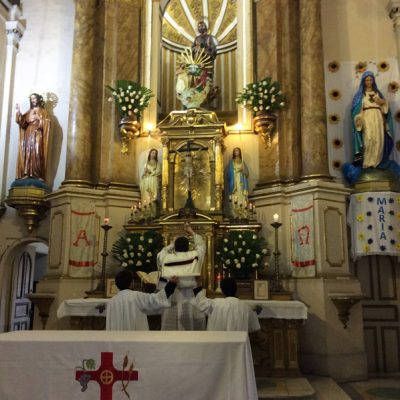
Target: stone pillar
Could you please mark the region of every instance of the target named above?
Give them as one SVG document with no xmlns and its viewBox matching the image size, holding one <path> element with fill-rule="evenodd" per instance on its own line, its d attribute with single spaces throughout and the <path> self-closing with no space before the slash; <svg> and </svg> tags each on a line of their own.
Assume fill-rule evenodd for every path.
<svg viewBox="0 0 400 400">
<path fill-rule="evenodd" d="M 396 43 L 397 55 L 399 74 L 400 72 L 400 0 L 390 0 L 387 5 L 387 10 L 389 14 L 389 17 L 392 19 L 393 23 L 394 33 L 395 31 Z"/>
<path fill-rule="evenodd" d="M 143 31 L 144 35 L 143 46 L 144 48 L 142 52 L 144 60 L 142 67 L 142 80 L 144 85 L 152 90 L 155 96 L 150 103 L 149 107 L 143 112 L 143 123 L 145 127 L 148 124 L 156 125 L 157 121 L 157 111 L 158 107 L 157 100 L 160 71 L 160 50 L 159 43 L 161 35 L 160 6 L 160 0 L 144 0 L 144 26 Z"/>
<path fill-rule="evenodd" d="M 101 127 L 97 133 L 101 133 L 99 149 L 96 154 L 96 169 L 99 175 L 98 180 L 103 184 L 130 190 L 134 189 L 136 181 L 136 164 L 137 140 L 130 141 L 129 150 L 128 154 L 121 154 L 121 137 L 117 126 L 120 118 L 117 107 L 106 100 L 111 96 L 111 92 L 104 88 L 106 84 L 114 87 L 117 79 L 125 79 L 140 82 L 140 37 L 141 17 L 139 1 L 135 0 L 116 1 L 112 0 L 106 0 L 104 6 L 104 39 L 103 60 L 100 73 L 104 77 L 97 89 L 99 94 L 98 100 L 101 105 L 101 111 L 99 116 Z M 142 132 L 144 127 L 142 124 Z"/>
<path fill-rule="evenodd" d="M 281 83 L 283 92 L 287 94 L 289 107 L 279 113 L 278 125 L 279 139 L 279 174 L 281 182 L 292 182 L 298 180 L 300 175 L 302 155 L 301 153 L 300 124 L 300 100 L 299 96 L 300 88 L 298 76 L 300 68 L 299 57 L 300 46 L 299 39 L 299 10 L 297 6 L 298 3 L 294 3 L 290 0 L 282 0 L 277 3 L 278 27 L 279 40 L 277 49 L 279 66 L 278 79 Z"/>
<path fill-rule="evenodd" d="M 278 76 L 278 60 L 277 47 L 278 43 L 277 32 L 278 28 L 277 13 L 277 0 L 260 0 L 255 3 L 255 14 L 254 18 L 255 24 L 254 28 L 256 33 L 255 54 L 256 75 L 255 79 L 259 80 L 267 76 L 270 76 L 276 79 Z M 260 135 L 258 144 L 259 152 L 259 185 L 262 186 L 267 183 L 277 181 L 279 177 L 279 142 L 276 138 L 279 136 L 280 126 L 278 126 L 277 134 L 272 141 L 271 147 L 267 148 L 264 142 Z M 268 25 L 268 29 L 264 28 Z"/>
<path fill-rule="evenodd" d="M 96 128 L 95 120 L 97 111 L 93 104 L 96 100 L 94 93 L 94 78 L 96 58 L 96 15 L 99 7 L 97 0 L 87 0 L 83 1 L 75 0 L 75 18 L 71 86 L 67 149 L 66 178 L 62 185 L 92 186 L 93 180 L 92 151 L 97 145 L 94 135 Z"/>
<path fill-rule="evenodd" d="M 330 178 L 329 174 L 327 144 L 326 113 L 324 86 L 323 55 L 321 17 L 321 9 L 320 0 L 300 0 L 299 5 L 300 35 L 300 45 L 301 53 L 300 57 L 301 105 L 300 111 L 301 125 L 301 141 L 302 179 L 326 179 Z"/>
<path fill-rule="evenodd" d="M 6 27 L 7 41 L 6 56 L 4 74 L 4 86 L 2 102 L 2 108 L 0 124 L 0 197 L 0 216 L 3 201 L 6 196 L 7 186 L 8 164 L 9 140 L 11 122 L 14 121 L 12 98 L 13 91 L 16 57 L 21 37 L 22 38 L 25 28 L 24 24 L 19 19 L 20 10 L 17 5 L 12 5 L 11 14 L 14 20 L 5 22 Z"/>
<path fill-rule="evenodd" d="M 241 61 L 236 64 L 236 88 L 238 92 L 243 90 L 243 89 L 248 83 L 253 82 L 253 53 L 252 12 L 252 0 L 243 0 L 237 3 L 240 8 L 237 11 L 237 60 Z M 241 124 L 244 130 L 251 129 L 252 118 L 251 120 L 252 112 L 245 108 L 239 107 L 238 110 L 238 123 Z"/>
</svg>

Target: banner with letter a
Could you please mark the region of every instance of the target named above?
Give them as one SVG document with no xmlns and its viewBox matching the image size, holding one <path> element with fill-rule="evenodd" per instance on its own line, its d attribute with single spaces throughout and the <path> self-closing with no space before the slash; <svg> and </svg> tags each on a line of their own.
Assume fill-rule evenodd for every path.
<svg viewBox="0 0 400 400">
<path fill-rule="evenodd" d="M 315 276 L 315 268 L 316 262 L 315 257 L 314 234 L 314 214 L 313 195 L 307 195 L 302 197 L 294 198 L 291 203 L 290 216 L 291 249 L 292 257 L 292 276 L 298 278 L 311 277 Z"/>
<path fill-rule="evenodd" d="M 385 255 L 400 256 L 400 193 L 392 192 L 368 192 L 350 195 L 350 204 L 347 221 L 351 228 L 351 252 L 353 259 L 363 256 L 370 255 Z"/>
<path fill-rule="evenodd" d="M 93 276 L 93 269 L 97 262 L 98 235 L 99 229 L 99 222 L 94 208 L 94 204 L 75 201 L 73 201 L 71 205 L 71 237 L 69 261 L 69 276 L 74 277 L 89 277 Z"/>
</svg>

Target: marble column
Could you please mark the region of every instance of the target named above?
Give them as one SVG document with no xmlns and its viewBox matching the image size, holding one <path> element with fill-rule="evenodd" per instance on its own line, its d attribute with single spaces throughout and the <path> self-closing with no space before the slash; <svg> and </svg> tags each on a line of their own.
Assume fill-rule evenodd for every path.
<svg viewBox="0 0 400 400">
<path fill-rule="evenodd" d="M 323 53 L 322 40 L 321 13 L 321 7 L 320 0 L 300 0 L 299 4 L 300 40 L 300 46 L 301 51 L 300 58 L 301 105 L 300 109 L 301 127 L 301 148 L 302 170 L 301 179 L 329 179 L 328 155 L 327 144 L 326 111 L 324 87 Z"/>
<path fill-rule="evenodd" d="M 393 22 L 393 26 L 395 34 L 396 41 L 397 57 L 399 73 L 400 73 L 400 0 L 390 0 L 387 5 L 387 10 L 389 14 L 389 16 L 392 20 Z"/>
<path fill-rule="evenodd" d="M 103 87 L 108 84 L 113 87 L 118 79 L 127 79 L 140 83 L 140 31 L 141 25 L 140 20 L 141 16 L 139 0 L 105 0 L 104 13 L 104 34 L 102 74 L 103 78 L 102 86 L 99 90 L 99 101 L 102 105 L 100 119 L 101 129 L 99 129 L 101 146 L 101 150 L 96 153 L 95 160 L 99 173 L 99 182 L 121 189 L 131 190 L 135 187 L 136 179 L 136 159 L 135 154 L 137 150 L 136 139 L 130 142 L 128 154 L 121 154 L 121 137 L 117 126 L 120 118 L 118 111 L 114 104 L 106 101 L 112 94 Z"/>
<path fill-rule="evenodd" d="M 94 95 L 94 81 L 96 61 L 96 37 L 99 32 L 96 19 L 100 6 L 98 0 L 75 0 L 75 15 L 73 55 L 72 67 L 69 120 L 68 129 L 66 177 L 63 186 L 82 186 L 91 187 L 93 182 L 92 150 L 98 145 L 95 139 L 96 125 L 96 115 L 98 111 L 95 105 L 96 99 Z"/>
<path fill-rule="evenodd" d="M 0 217 L 5 210 L 2 205 L 6 195 L 7 189 L 8 161 L 9 143 L 9 139 L 11 124 L 16 115 L 12 115 L 14 109 L 12 101 L 16 58 L 20 41 L 25 30 L 25 26 L 19 21 L 20 11 L 17 5 L 13 5 L 10 14 L 14 19 L 11 21 L 6 21 L 5 26 L 7 38 L 5 66 L 4 71 L 4 83 L 0 124 L 0 168 Z"/>
<path fill-rule="evenodd" d="M 277 77 L 282 86 L 282 90 L 287 95 L 289 107 L 281 111 L 278 118 L 279 146 L 279 176 L 281 182 L 293 182 L 298 180 L 301 172 L 300 120 L 300 100 L 299 95 L 300 89 L 300 85 L 298 77 L 300 69 L 299 56 L 300 47 L 299 40 L 299 14 L 298 3 L 291 0 L 280 0 L 277 4 L 278 30 L 279 39 L 277 49 L 279 69 Z"/>
<path fill-rule="evenodd" d="M 255 3 L 254 29 L 256 33 L 255 42 L 256 40 L 255 53 L 256 75 L 255 79 L 258 80 L 268 76 L 277 78 L 278 65 L 277 52 L 277 44 L 278 40 L 277 35 L 278 24 L 277 17 L 277 0 L 261 0 Z M 277 140 L 277 135 L 268 149 L 260 135 L 259 140 L 259 186 L 263 186 L 279 179 L 279 140 Z M 268 29 L 264 28 L 268 25 Z M 278 133 L 280 129 L 278 126 Z"/>
</svg>

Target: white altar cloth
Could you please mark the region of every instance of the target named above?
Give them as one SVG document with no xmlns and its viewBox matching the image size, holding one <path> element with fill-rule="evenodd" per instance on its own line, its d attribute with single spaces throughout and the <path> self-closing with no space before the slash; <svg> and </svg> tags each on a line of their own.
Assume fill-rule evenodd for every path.
<svg viewBox="0 0 400 400">
<path fill-rule="evenodd" d="M 261 312 L 257 315 L 261 319 L 273 318 L 280 319 L 307 319 L 307 307 L 301 301 L 280 301 L 276 300 L 272 301 L 248 300 L 241 300 L 250 305 L 253 309 L 258 306 L 261 307 Z M 106 316 L 105 310 L 101 313 L 97 306 L 102 305 L 106 305 L 109 299 L 87 298 L 89 299 L 72 299 L 64 300 L 59 307 L 57 313 L 57 317 L 60 318 L 68 316 Z"/>
<path fill-rule="evenodd" d="M 0 334 L 0 399 L 15 400 L 27 399 L 34 400 L 125 400 L 129 398 L 122 392 L 121 376 L 127 382 L 127 371 L 132 361 L 134 366 L 129 383 L 127 390 L 133 400 L 173 400 L 177 399 L 192 400 L 257 400 L 257 393 L 251 351 L 247 333 L 241 332 L 228 332 L 148 331 L 144 332 L 108 331 L 19 331 Z M 83 374 L 99 381 L 89 380 L 86 391 L 82 392 L 80 383 L 75 378 Z M 123 368 L 124 356 L 128 357 L 127 367 Z M 92 367 L 82 373 L 82 366 Z"/>
</svg>

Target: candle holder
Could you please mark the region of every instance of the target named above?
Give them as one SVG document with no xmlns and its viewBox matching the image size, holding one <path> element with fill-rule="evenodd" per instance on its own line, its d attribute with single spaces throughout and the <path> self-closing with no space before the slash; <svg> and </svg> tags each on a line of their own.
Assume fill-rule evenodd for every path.
<svg viewBox="0 0 400 400">
<path fill-rule="evenodd" d="M 274 279 L 272 282 L 272 288 L 271 288 L 273 292 L 283 292 L 282 283 L 281 283 L 279 267 L 280 261 L 279 261 L 281 253 L 280 254 L 278 243 L 278 230 L 281 226 L 283 224 L 276 221 L 270 225 L 274 228 L 275 236 L 275 247 L 273 252 L 274 260 Z"/>
<path fill-rule="evenodd" d="M 247 222 L 255 219 L 255 205 L 251 202 L 246 202 L 245 204 L 239 203 L 236 199 L 229 196 L 229 201 L 230 209 L 232 216 L 231 220 L 234 221 L 241 223 L 239 222 Z"/>
<path fill-rule="evenodd" d="M 134 224 L 139 225 L 150 224 L 156 219 L 158 211 L 158 204 L 157 200 L 154 200 L 149 203 L 142 206 L 140 201 L 137 205 L 135 205 L 131 208 L 130 217 L 128 221 L 129 224 Z"/>
<path fill-rule="evenodd" d="M 109 253 L 107 251 L 108 231 L 113 228 L 107 223 L 103 225 L 100 226 L 104 231 L 103 250 L 101 254 L 102 258 L 102 263 L 101 276 L 96 288 L 93 290 L 85 292 L 88 297 L 102 298 L 106 298 L 106 260 Z"/>
</svg>

